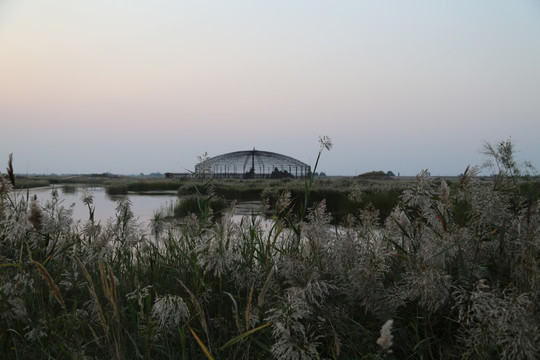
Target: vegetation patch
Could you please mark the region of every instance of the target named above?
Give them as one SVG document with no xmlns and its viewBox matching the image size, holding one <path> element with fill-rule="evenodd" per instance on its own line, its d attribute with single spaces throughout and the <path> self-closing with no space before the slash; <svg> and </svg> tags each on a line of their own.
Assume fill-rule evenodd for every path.
<svg viewBox="0 0 540 360">
<path fill-rule="evenodd" d="M 182 218 L 192 214 L 199 216 L 211 212 L 212 216 L 216 216 L 220 217 L 224 211 L 228 208 L 228 204 L 224 199 L 212 197 L 202 197 L 194 195 L 182 197 L 174 207 L 173 211 L 175 217 Z"/>
<path fill-rule="evenodd" d="M 382 180 L 388 180 L 392 178 L 390 174 L 390 172 L 378 171 L 370 171 L 372 172 L 367 172 L 359 175 L 356 177 L 363 179 Z"/>
<path fill-rule="evenodd" d="M 105 223 L 93 222 L 93 195 L 84 195 L 90 216 L 86 223 L 73 223 L 70 210 L 63 207 L 58 191 L 45 204 L 12 190 L 16 183 L 10 163 L 7 177 L 0 177 L 0 353 L 3 359 L 63 358 L 177 359 L 540 359 L 540 301 L 540 207 L 538 201 L 538 179 L 525 178 L 498 162 L 502 172 L 488 181 L 481 180 L 475 168 L 469 168 L 451 185 L 424 172 L 401 190 L 360 183 L 359 179 L 346 179 L 352 190 L 346 200 L 337 189 L 318 188 L 312 177 L 304 183 L 303 192 L 288 187 L 292 182 L 276 185 L 271 222 L 252 215 L 236 221 L 219 209 L 218 198 L 209 186 L 204 193 L 198 186 L 184 204 L 190 214 L 179 224 L 155 216 L 150 231 L 136 222 L 128 198 L 120 197 L 114 218 Z M 332 225 L 327 206 L 333 202 L 351 205 L 351 215 L 339 226 Z M 384 221 L 373 204 L 377 201 L 393 203 L 394 195 L 385 200 L 376 190 L 395 191 L 398 199 Z"/>
</svg>

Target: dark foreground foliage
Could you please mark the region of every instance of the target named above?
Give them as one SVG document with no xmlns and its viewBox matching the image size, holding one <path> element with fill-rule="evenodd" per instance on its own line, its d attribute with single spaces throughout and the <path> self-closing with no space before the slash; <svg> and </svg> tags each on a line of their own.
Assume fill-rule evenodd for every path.
<svg viewBox="0 0 540 360">
<path fill-rule="evenodd" d="M 469 168 L 454 187 L 420 173 L 415 183 L 400 194 L 399 201 L 383 222 L 374 207 L 368 205 L 338 226 L 332 226 L 324 200 L 293 213 L 294 202 L 312 203 L 309 183 L 304 197 L 282 192 L 274 199 L 272 221 L 248 216 L 238 222 L 225 215 L 216 220 L 203 191 L 194 195 L 202 211 L 198 215 L 187 216 L 181 224 L 161 222 L 157 217 L 148 230 L 135 222 L 128 199 L 119 199 L 116 219 L 105 224 L 93 222 L 92 194 L 88 193 L 81 199 L 89 208 L 89 221 L 73 224 L 69 208 L 63 207 L 57 194 L 47 204 L 26 197 L 24 192 L 14 191 L 11 184 L 0 176 L 0 353 L 3 359 L 57 358 L 68 359 L 413 359 L 493 359 L 537 359 L 540 355 L 540 231 L 539 203 L 521 195 L 539 190 L 536 183 L 497 184 L 481 182 Z M 362 201 L 362 194 L 352 194 L 349 201 Z"/>
</svg>

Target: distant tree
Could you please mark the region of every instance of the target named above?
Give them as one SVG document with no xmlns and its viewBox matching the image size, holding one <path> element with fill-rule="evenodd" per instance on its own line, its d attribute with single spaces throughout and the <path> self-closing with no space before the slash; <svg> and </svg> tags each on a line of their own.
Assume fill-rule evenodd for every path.
<svg viewBox="0 0 540 360">
<path fill-rule="evenodd" d="M 285 170 L 283 171 L 281 171 L 276 167 L 272 173 L 271 172 L 270 178 L 277 179 L 289 178 L 293 178 L 294 176 Z"/>
<path fill-rule="evenodd" d="M 387 176 L 391 177 L 395 177 L 395 175 L 392 171 L 388 171 L 387 174 Z"/>
<path fill-rule="evenodd" d="M 358 177 L 369 178 L 382 178 L 387 177 L 387 174 L 383 171 L 371 171 L 369 172 L 368 172 L 358 175 Z"/>
</svg>

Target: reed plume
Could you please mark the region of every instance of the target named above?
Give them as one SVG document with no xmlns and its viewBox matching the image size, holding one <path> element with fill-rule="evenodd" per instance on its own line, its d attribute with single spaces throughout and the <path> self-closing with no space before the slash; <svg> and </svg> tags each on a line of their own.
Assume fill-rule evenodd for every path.
<svg viewBox="0 0 540 360">
<path fill-rule="evenodd" d="M 65 310 L 65 305 L 64 300 L 61 294 L 60 290 L 54 281 L 50 274 L 44 266 L 38 262 L 33 260 L 31 260 L 33 265 L 36 267 L 40 274 L 47 284 L 52 293 L 56 299 Z"/>
<path fill-rule="evenodd" d="M 15 176 L 13 168 L 13 155 L 12 152 L 9 156 L 8 165 L 8 167 L 6 168 L 9 179 L 12 186 L 14 187 L 16 186 L 15 181 Z"/>
</svg>

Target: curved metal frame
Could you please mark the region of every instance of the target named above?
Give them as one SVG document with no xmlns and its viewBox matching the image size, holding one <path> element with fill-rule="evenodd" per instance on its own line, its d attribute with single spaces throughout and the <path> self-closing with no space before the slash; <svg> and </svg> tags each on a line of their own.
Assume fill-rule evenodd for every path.
<svg viewBox="0 0 540 360">
<path fill-rule="evenodd" d="M 276 153 L 260 150 L 253 150 L 232 152 L 209 158 L 203 162 L 195 166 L 195 172 L 217 178 L 276 178 L 283 177 L 304 178 L 308 176 L 311 170 L 310 166 L 298 160 L 288 156 Z"/>
</svg>

